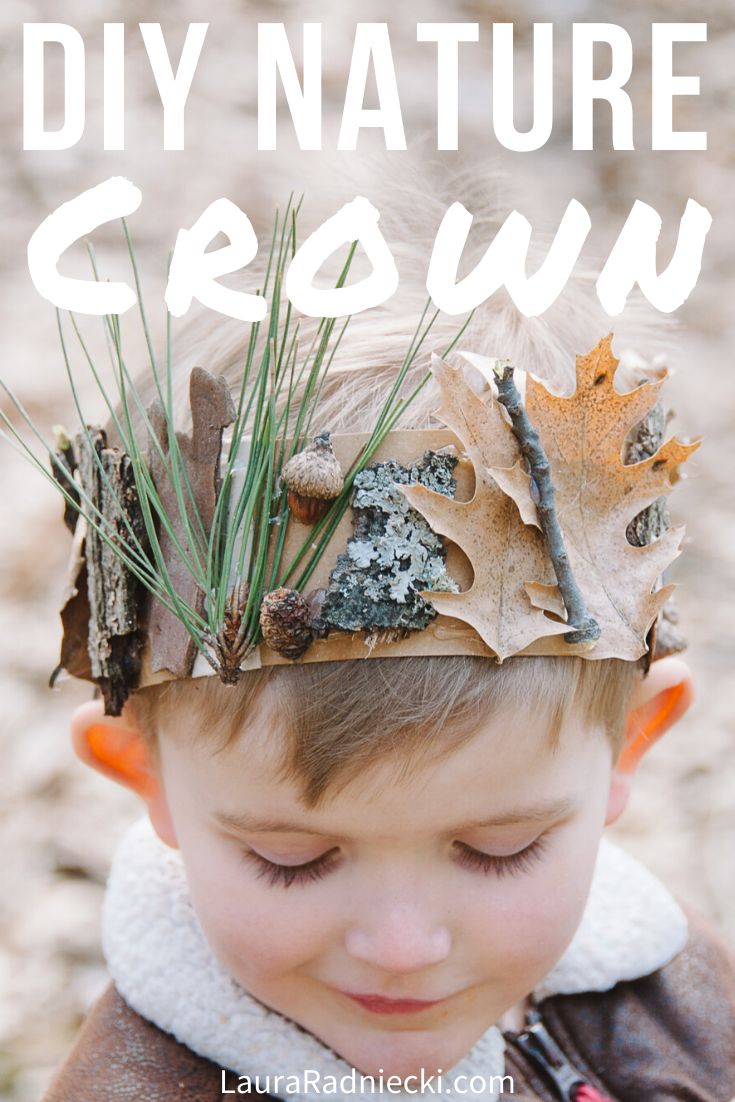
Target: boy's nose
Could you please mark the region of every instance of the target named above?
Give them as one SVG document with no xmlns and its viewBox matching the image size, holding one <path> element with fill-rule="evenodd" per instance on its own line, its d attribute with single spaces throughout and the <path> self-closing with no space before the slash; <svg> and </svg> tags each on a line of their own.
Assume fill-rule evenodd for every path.
<svg viewBox="0 0 735 1102">
<path fill-rule="evenodd" d="M 451 937 L 449 929 L 444 925 L 430 920 L 427 915 L 421 915 L 412 907 L 395 906 L 385 909 L 378 909 L 357 919 L 347 931 L 345 942 L 347 950 L 353 957 L 395 974 L 410 973 L 445 960 L 451 952 Z"/>
</svg>

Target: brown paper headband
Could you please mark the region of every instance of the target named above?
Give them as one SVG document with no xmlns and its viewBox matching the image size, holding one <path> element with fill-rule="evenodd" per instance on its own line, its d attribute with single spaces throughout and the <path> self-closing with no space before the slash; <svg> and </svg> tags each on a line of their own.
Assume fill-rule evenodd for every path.
<svg viewBox="0 0 735 1102">
<path fill-rule="evenodd" d="M 616 365 L 609 337 L 577 362 L 576 390 L 570 397 L 555 396 L 530 375 L 522 401 L 508 366 L 491 362 L 496 392 L 478 397 L 460 371 L 434 356 L 432 371 L 441 395 L 438 429 L 389 431 L 349 489 L 349 500 L 330 532 L 331 500 L 318 502 L 314 547 L 325 530 L 329 536 L 304 585 L 293 586 L 299 569 L 274 588 L 264 585 L 256 606 L 250 588 L 233 568 L 218 634 L 209 636 L 210 654 L 195 642 L 176 610 L 137 588 L 112 552 L 81 522 L 77 529 L 72 583 L 65 607 L 61 667 L 99 683 L 113 712 L 130 690 L 170 679 L 219 673 L 223 680 L 236 681 L 242 672 L 268 665 L 414 655 L 475 654 L 500 661 L 514 654 L 569 655 L 636 660 L 648 652 L 649 633 L 673 587 L 661 585 L 662 574 L 678 552 L 683 530 L 668 528 L 664 502 L 681 466 L 698 444 L 663 441 L 659 397 L 665 372 L 622 395 L 613 386 Z M 223 382 L 196 371 L 191 384 L 193 427 L 190 437 L 177 435 L 199 516 L 210 527 L 216 514 L 221 436 L 233 412 Z M 370 434 L 327 434 L 297 453 L 292 468 L 323 458 L 326 481 L 334 477 L 334 464 L 349 472 Z M 288 488 L 291 505 L 275 524 L 262 577 L 272 579 L 275 546 L 281 563 L 292 563 L 309 543 L 310 526 L 296 519 L 296 498 Z M 114 475 L 119 496 L 133 485 L 123 456 L 101 443 L 96 465 L 74 459 L 82 484 L 97 482 L 103 512 L 106 487 L 97 467 Z M 177 534 L 165 532 L 159 543 L 169 573 L 192 606 L 206 608 L 206 600 L 178 552 Z M 150 468 L 160 490 L 181 501 L 183 489 L 167 485 L 165 448 Z M 99 613 L 110 605 L 119 614 L 112 624 Z M 284 489 L 281 471 L 274 473 L 274 490 Z M 260 535 L 250 530 L 251 556 Z"/>
</svg>

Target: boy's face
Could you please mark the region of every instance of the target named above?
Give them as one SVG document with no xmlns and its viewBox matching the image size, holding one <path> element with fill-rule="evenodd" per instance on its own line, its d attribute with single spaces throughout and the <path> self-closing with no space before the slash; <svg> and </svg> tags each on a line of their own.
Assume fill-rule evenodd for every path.
<svg viewBox="0 0 735 1102">
<path fill-rule="evenodd" d="M 580 921 L 606 816 L 611 773 L 611 752 L 605 737 L 570 718 L 554 751 L 538 716 L 497 716 L 450 756 L 401 777 L 399 760 L 379 763 L 316 811 L 303 807 L 294 785 L 279 778 L 279 721 L 266 696 L 249 730 L 219 754 L 182 724 L 161 736 L 160 758 L 163 787 L 176 841 L 182 852 L 196 912 L 210 945 L 226 969 L 254 997 L 311 1032 L 361 1072 L 406 1075 L 452 1068 L 505 1012 L 524 998 L 562 955 Z M 379 1000 L 424 1000 L 434 1004 L 418 1008 Z"/>
</svg>

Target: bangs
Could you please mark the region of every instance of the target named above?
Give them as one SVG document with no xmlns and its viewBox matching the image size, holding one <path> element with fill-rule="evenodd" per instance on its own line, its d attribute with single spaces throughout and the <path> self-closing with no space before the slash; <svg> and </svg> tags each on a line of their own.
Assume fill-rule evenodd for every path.
<svg viewBox="0 0 735 1102">
<path fill-rule="evenodd" d="M 575 657 L 514 657 L 499 665 L 480 656 L 419 656 L 270 667 L 245 674 L 236 686 L 223 685 L 216 676 L 173 682 L 140 691 L 131 701 L 134 717 L 152 743 L 164 730 L 175 739 L 176 717 L 186 714 L 198 740 L 207 740 L 216 754 L 241 737 L 252 741 L 261 753 L 278 753 L 280 778 L 298 783 L 304 805 L 314 809 L 375 764 L 393 756 L 402 776 L 430 761 L 440 761 L 473 737 L 485 723 L 502 714 L 531 719 L 539 728 L 539 740 L 556 747 L 565 719 L 572 714 L 608 737 L 615 757 L 622 742 L 629 698 L 639 672 L 638 664 L 617 659 L 590 661 Z M 277 720 L 277 730 L 264 729 L 262 704 L 266 699 L 271 707 L 267 714 Z"/>
</svg>

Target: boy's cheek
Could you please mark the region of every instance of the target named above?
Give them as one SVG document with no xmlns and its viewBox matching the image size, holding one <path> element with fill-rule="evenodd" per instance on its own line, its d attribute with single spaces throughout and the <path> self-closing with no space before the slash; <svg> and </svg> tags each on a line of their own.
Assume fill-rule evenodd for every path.
<svg viewBox="0 0 735 1102">
<path fill-rule="evenodd" d="M 320 908 L 311 906 L 306 910 L 298 896 L 298 887 L 289 890 L 277 885 L 271 886 L 265 877 L 260 877 L 244 853 L 245 848 L 231 838 L 219 835 L 194 819 L 179 815 L 176 820 L 180 850 L 195 911 L 209 940 L 252 946 L 267 954 L 271 942 L 285 946 L 302 943 L 306 939 L 307 919 L 318 914 Z"/>
<path fill-rule="evenodd" d="M 484 917 L 484 929 L 492 931 L 493 953 L 496 959 L 508 962 L 509 969 L 533 974 L 539 979 L 557 962 L 571 941 L 579 925 L 588 896 L 599 842 L 594 834 L 580 828 L 558 845 L 553 857 L 548 859 L 531 874 L 497 881 L 494 888 L 488 884 L 487 908 Z M 475 938 L 480 937 L 483 926 L 482 920 L 476 924 Z"/>
<path fill-rule="evenodd" d="M 300 926 L 292 916 L 286 922 L 271 908 L 251 906 L 220 911 L 214 910 L 202 922 L 203 929 L 211 947 L 227 970 L 245 986 L 255 990 L 262 982 L 278 980 L 303 967 L 319 955 L 321 940 L 317 933 Z"/>
<path fill-rule="evenodd" d="M 539 885 L 530 884 L 527 890 L 515 893 L 512 904 L 489 915 L 484 926 L 476 925 L 475 943 L 481 945 L 483 932 L 490 956 L 491 972 L 495 963 L 506 974 L 515 974 L 526 978 L 526 986 L 535 985 L 557 961 L 563 953 L 574 935 L 583 911 L 586 893 L 565 894 L 559 892 L 552 894 Z"/>
<path fill-rule="evenodd" d="M 219 856 L 212 854 L 204 861 L 191 854 L 183 854 L 194 908 L 206 938 L 222 963 L 241 978 L 244 969 L 253 974 L 273 974 L 294 967 L 312 955 L 319 939 L 317 932 L 313 927 L 319 916 L 313 907 L 309 908 L 310 922 L 305 922 L 304 910 L 294 898 L 289 900 L 286 889 L 270 886 L 253 874 L 243 859 L 225 854 Z"/>
</svg>

